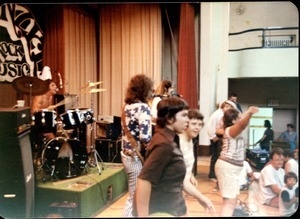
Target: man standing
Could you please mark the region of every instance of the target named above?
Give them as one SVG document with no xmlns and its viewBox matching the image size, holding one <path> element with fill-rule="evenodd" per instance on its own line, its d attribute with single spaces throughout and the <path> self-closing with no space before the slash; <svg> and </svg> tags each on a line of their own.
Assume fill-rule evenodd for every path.
<svg viewBox="0 0 300 219">
<path fill-rule="evenodd" d="M 229 94 L 228 100 L 230 100 L 235 103 L 238 110 L 242 113 L 242 109 L 240 105 L 237 101 L 237 97 L 238 98 L 236 93 L 233 92 Z"/>
<path fill-rule="evenodd" d="M 292 152 L 296 149 L 297 133 L 294 129 L 294 125 L 292 124 L 287 124 L 287 130 L 282 133 L 279 137 L 278 140 L 280 141 L 284 141 L 290 145 L 290 151 Z"/>
</svg>

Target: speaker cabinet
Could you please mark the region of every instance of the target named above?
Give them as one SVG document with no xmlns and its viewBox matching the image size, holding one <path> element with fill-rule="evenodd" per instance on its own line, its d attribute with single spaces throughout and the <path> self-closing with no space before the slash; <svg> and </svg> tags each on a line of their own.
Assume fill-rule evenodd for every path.
<svg viewBox="0 0 300 219">
<path fill-rule="evenodd" d="M 120 156 L 121 148 L 121 141 L 105 138 L 98 138 L 94 141 L 96 141 L 96 149 L 100 156 L 104 162 L 121 163 L 121 154 Z"/>
<path fill-rule="evenodd" d="M 20 109 L 6 110 L 0 109 L 0 122 L 1 126 L 0 137 L 0 212 L 0 217 L 17 218 L 17 217 L 24 218 L 29 218 L 33 216 L 34 212 L 35 181 L 34 168 L 33 169 L 32 153 L 30 139 L 30 129 L 25 130 L 21 127 L 28 127 L 27 123 L 31 119 L 25 118 L 30 113 L 29 109 Z M 6 125 L 5 130 L 3 130 L 4 124 Z"/>
<path fill-rule="evenodd" d="M 97 122 L 96 125 L 96 136 L 100 138 L 116 139 L 119 137 L 120 137 L 122 130 L 121 123 L 103 123 Z"/>
</svg>

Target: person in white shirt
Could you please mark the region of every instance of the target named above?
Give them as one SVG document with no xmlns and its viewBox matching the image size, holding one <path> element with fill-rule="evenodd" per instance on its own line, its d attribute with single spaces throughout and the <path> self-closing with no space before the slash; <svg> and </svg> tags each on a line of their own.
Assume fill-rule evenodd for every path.
<svg viewBox="0 0 300 219">
<path fill-rule="evenodd" d="M 183 154 L 184 161 L 186 166 L 186 174 L 183 183 L 183 187 L 185 192 L 196 198 L 201 205 L 205 208 L 207 212 L 215 212 L 215 208 L 211 201 L 205 196 L 197 189 L 198 183 L 194 176 L 192 172 L 195 160 L 194 149 L 194 140 L 199 134 L 204 124 L 203 121 L 203 116 L 198 109 L 189 109 L 188 114 L 189 121 L 187 129 L 183 133 L 179 134 L 180 143 L 180 148 Z"/>
<path fill-rule="evenodd" d="M 285 173 L 290 172 L 294 172 L 297 176 L 298 177 L 299 172 L 298 163 L 293 157 L 293 151 L 292 153 L 289 149 L 285 149 L 284 152 L 284 167 Z"/>
<path fill-rule="evenodd" d="M 270 160 L 268 164 L 264 166 L 264 167 L 261 171 L 260 177 L 259 180 L 259 199 L 261 204 L 267 205 L 278 208 L 279 204 L 279 194 L 284 185 L 284 176 L 285 172 L 283 168 L 282 169 L 284 162 L 284 153 L 283 149 L 276 147 L 271 150 L 271 151 L 269 156 Z"/>
<path fill-rule="evenodd" d="M 282 189 L 279 195 L 279 210 L 280 216 L 291 216 L 297 211 L 299 202 L 299 197 L 298 184 L 297 186 L 298 179 L 297 175 L 293 172 L 287 172 L 284 177 L 284 181 L 285 185 Z"/>
<path fill-rule="evenodd" d="M 254 180 L 255 179 L 252 168 L 251 167 L 249 163 L 245 160 L 243 162 L 243 168 L 239 176 L 240 188 L 240 190 L 247 190 L 249 187 L 250 182 Z"/>
</svg>

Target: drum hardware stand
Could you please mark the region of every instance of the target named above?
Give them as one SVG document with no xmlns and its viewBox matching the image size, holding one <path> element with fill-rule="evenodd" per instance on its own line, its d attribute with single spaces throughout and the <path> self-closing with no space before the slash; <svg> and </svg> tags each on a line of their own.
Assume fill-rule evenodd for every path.
<svg viewBox="0 0 300 219">
<path fill-rule="evenodd" d="M 92 149 L 92 152 L 90 153 L 94 153 L 95 163 L 96 161 L 96 167 L 97 165 L 99 175 L 101 175 L 103 169 L 104 171 L 105 167 L 104 162 L 103 160 L 96 149 L 95 144 L 93 144 L 89 147 Z M 90 129 L 90 130 L 92 134 L 91 137 L 91 141 L 94 142 L 94 130 L 92 126 Z M 99 162 L 100 160 L 101 165 L 101 167 L 100 169 Z M 99 160 L 98 159 L 99 157 Z"/>
<path fill-rule="evenodd" d="M 101 175 L 103 169 L 104 171 L 105 167 L 104 162 L 103 160 L 96 149 L 95 144 L 95 136 L 93 125 L 95 124 L 93 123 L 92 122 L 90 130 L 91 134 L 91 143 L 92 143 L 90 147 L 92 149 L 92 153 L 94 153 L 94 156 L 96 164 L 98 169 L 99 175 Z M 91 108 L 93 111 L 94 101 L 93 92 L 92 94 L 91 92 Z M 99 162 L 100 161 L 101 164 L 101 168 L 100 169 Z M 92 89 L 93 86 L 89 87 Z M 93 120 L 95 120 L 94 117 Z M 97 85 L 96 83 L 95 85 Z M 99 157 L 99 160 L 98 159 Z"/>
</svg>

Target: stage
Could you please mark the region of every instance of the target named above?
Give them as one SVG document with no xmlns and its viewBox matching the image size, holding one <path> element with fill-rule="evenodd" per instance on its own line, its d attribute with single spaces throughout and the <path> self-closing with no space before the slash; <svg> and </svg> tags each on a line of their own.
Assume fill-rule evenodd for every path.
<svg viewBox="0 0 300 219">
<path fill-rule="evenodd" d="M 106 208 L 111 202 L 116 200 L 127 192 L 127 176 L 121 163 L 104 163 L 103 167 L 100 175 L 98 168 L 89 168 L 88 173 L 74 178 L 59 180 L 55 180 L 48 177 L 44 183 L 43 178 L 41 174 L 37 174 L 36 185 L 35 208 L 35 217 L 45 217 L 52 215 L 58 214 L 64 217 L 71 217 L 75 218 L 82 217 L 92 217 L 94 216 Z"/>
</svg>

